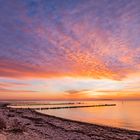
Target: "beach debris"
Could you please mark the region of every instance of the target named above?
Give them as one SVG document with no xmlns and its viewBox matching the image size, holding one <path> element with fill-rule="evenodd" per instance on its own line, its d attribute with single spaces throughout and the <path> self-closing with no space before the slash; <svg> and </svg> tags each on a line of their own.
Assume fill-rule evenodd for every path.
<svg viewBox="0 0 140 140">
<path fill-rule="evenodd" d="M 4 119 L 0 118 L 0 130 L 2 130 L 6 128 L 6 121 L 5 123 Z"/>
<path fill-rule="evenodd" d="M 25 130 L 25 125 L 18 120 L 19 119 L 14 119 L 8 129 L 9 132 L 16 133 L 23 133 Z"/>
</svg>

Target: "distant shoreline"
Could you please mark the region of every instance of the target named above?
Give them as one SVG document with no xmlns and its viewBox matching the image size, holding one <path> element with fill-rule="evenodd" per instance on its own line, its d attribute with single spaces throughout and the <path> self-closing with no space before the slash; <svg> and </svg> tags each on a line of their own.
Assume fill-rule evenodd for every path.
<svg viewBox="0 0 140 140">
<path fill-rule="evenodd" d="M 110 127 L 101 125 L 86 123 L 78 121 L 75 121 L 57 117 L 44 114 L 35 111 L 31 109 L 19 109 L 6 107 L 6 103 L 4 106 L 1 106 L 0 111 L 0 120 L 3 121 L 3 126 L 4 127 L 0 126 L 0 138 L 4 138 L 4 137 L 11 140 L 19 139 L 24 140 L 46 140 L 44 139 L 51 140 L 56 140 L 54 139 L 60 140 L 64 139 L 65 140 L 73 140 L 71 139 L 80 140 L 78 139 L 90 140 L 94 139 L 95 140 L 103 139 L 116 140 L 118 139 L 123 140 L 127 139 L 128 140 L 136 140 L 140 139 L 140 131 L 130 130 L 119 128 Z"/>
<path fill-rule="evenodd" d="M 57 100 L 51 99 L 24 99 L 26 100 L 20 99 L 8 99 L 10 100 L 4 99 L 0 99 L 0 102 L 11 102 L 16 101 L 19 102 L 17 101 L 21 102 L 24 101 L 22 102 L 26 101 L 33 102 L 39 101 L 43 101 L 50 102 L 48 101 L 53 102 L 51 101 L 58 102 L 63 102 L 61 101 L 68 102 L 73 102 L 78 101 L 76 102 L 85 101 L 140 101 L 139 97 L 138 99 L 71 99 L 67 100 L 66 98 L 66 100 L 62 99 L 64 100 L 61 100 L 57 99 L 59 100 L 55 99 Z"/>
</svg>

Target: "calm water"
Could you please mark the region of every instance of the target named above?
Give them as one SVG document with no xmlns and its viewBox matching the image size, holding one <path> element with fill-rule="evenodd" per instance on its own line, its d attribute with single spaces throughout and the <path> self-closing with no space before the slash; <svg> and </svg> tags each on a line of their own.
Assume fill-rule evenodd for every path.
<svg viewBox="0 0 140 140">
<path fill-rule="evenodd" d="M 56 116 L 73 120 L 75 120 L 92 123 L 117 127 L 130 129 L 135 130 L 139 130 L 140 132 L 140 101 L 91 101 L 84 101 L 79 105 L 83 105 L 102 104 L 116 104 L 116 106 L 97 107 L 83 108 L 62 109 L 44 110 L 39 110 L 37 111 L 42 113 Z M 45 107 L 52 106 L 50 107 L 57 106 L 73 106 L 71 105 L 37 105 L 27 105 L 27 102 L 26 105 L 20 106 L 14 106 L 17 107 L 30 107 L 34 108 L 35 107 Z M 78 105 L 76 101 L 74 105 Z M 45 102 L 37 102 L 40 103 L 47 103 Z"/>
</svg>

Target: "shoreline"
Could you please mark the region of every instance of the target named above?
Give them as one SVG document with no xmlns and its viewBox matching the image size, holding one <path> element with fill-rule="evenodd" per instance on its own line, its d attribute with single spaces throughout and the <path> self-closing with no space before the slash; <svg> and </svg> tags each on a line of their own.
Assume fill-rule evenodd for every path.
<svg viewBox="0 0 140 140">
<path fill-rule="evenodd" d="M 87 122 L 75 120 L 64 118 L 52 115 L 46 114 L 33 110 L 34 111 L 39 115 L 53 117 L 51 118 L 58 119 L 59 119 L 63 121 L 68 121 L 77 123 L 82 124 L 89 125 L 93 125 L 102 127 L 106 128 L 119 129 L 123 131 L 132 131 L 138 133 L 136 132 L 140 133 L 140 131 L 133 129 L 122 128 L 120 127 L 121 128 L 113 126 L 112 126 L 101 124 Z"/>
<path fill-rule="evenodd" d="M 68 140 L 98 140 L 103 140 L 107 139 L 112 140 L 136 140 L 140 139 L 140 131 L 131 130 L 120 128 L 118 128 L 107 126 L 83 122 L 72 120 L 67 119 L 49 115 L 43 114 L 39 112 L 37 112 L 32 109 L 21 109 L 6 107 L 5 106 L 0 108 L 0 119 L 5 123 L 5 127 L 4 125 L 2 129 L 0 125 L 0 140 L 16 140 L 14 139 L 23 140 L 47 140 L 63 140 L 61 139 Z"/>
</svg>

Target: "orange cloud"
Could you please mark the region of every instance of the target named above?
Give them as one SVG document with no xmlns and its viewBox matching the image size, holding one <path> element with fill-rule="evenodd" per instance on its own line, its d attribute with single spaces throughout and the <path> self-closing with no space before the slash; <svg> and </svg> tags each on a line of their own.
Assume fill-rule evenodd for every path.
<svg viewBox="0 0 140 140">
<path fill-rule="evenodd" d="M 65 98 L 74 99 L 81 99 L 88 98 L 88 92 L 91 90 L 83 89 L 81 90 L 69 90 L 65 91 L 66 95 L 65 93 L 64 96 Z"/>
<path fill-rule="evenodd" d="M 43 78 L 54 77 L 63 77 L 68 76 L 75 77 L 88 77 L 97 79 L 108 78 L 108 79 L 121 80 L 127 77 L 131 74 L 137 72 L 135 71 L 140 71 L 139 60 L 138 56 L 140 53 L 140 49 L 138 48 L 134 49 L 130 42 L 124 37 L 126 33 L 122 31 L 120 31 L 121 36 L 116 36 L 111 32 L 104 30 L 98 25 L 92 25 L 88 21 L 83 20 L 83 22 L 77 22 L 72 26 L 71 30 L 72 34 L 67 34 L 62 31 L 62 27 L 58 25 L 52 28 L 48 28 L 46 25 L 42 24 L 39 25 L 35 28 L 27 30 L 23 28 L 22 30 L 28 34 L 32 33 L 36 40 L 34 41 L 37 43 L 30 44 L 26 47 L 32 48 L 32 53 L 24 50 L 20 52 L 23 56 L 28 56 L 28 60 L 24 60 L 26 57 L 22 60 L 13 59 L 5 58 L 0 59 L 0 77 L 29 78 L 35 78 L 39 77 Z M 67 22 L 66 17 L 64 17 L 64 24 L 63 22 L 64 28 L 68 24 L 73 24 L 71 20 L 70 23 Z M 24 19 L 28 23 L 28 19 Z"/>
</svg>

